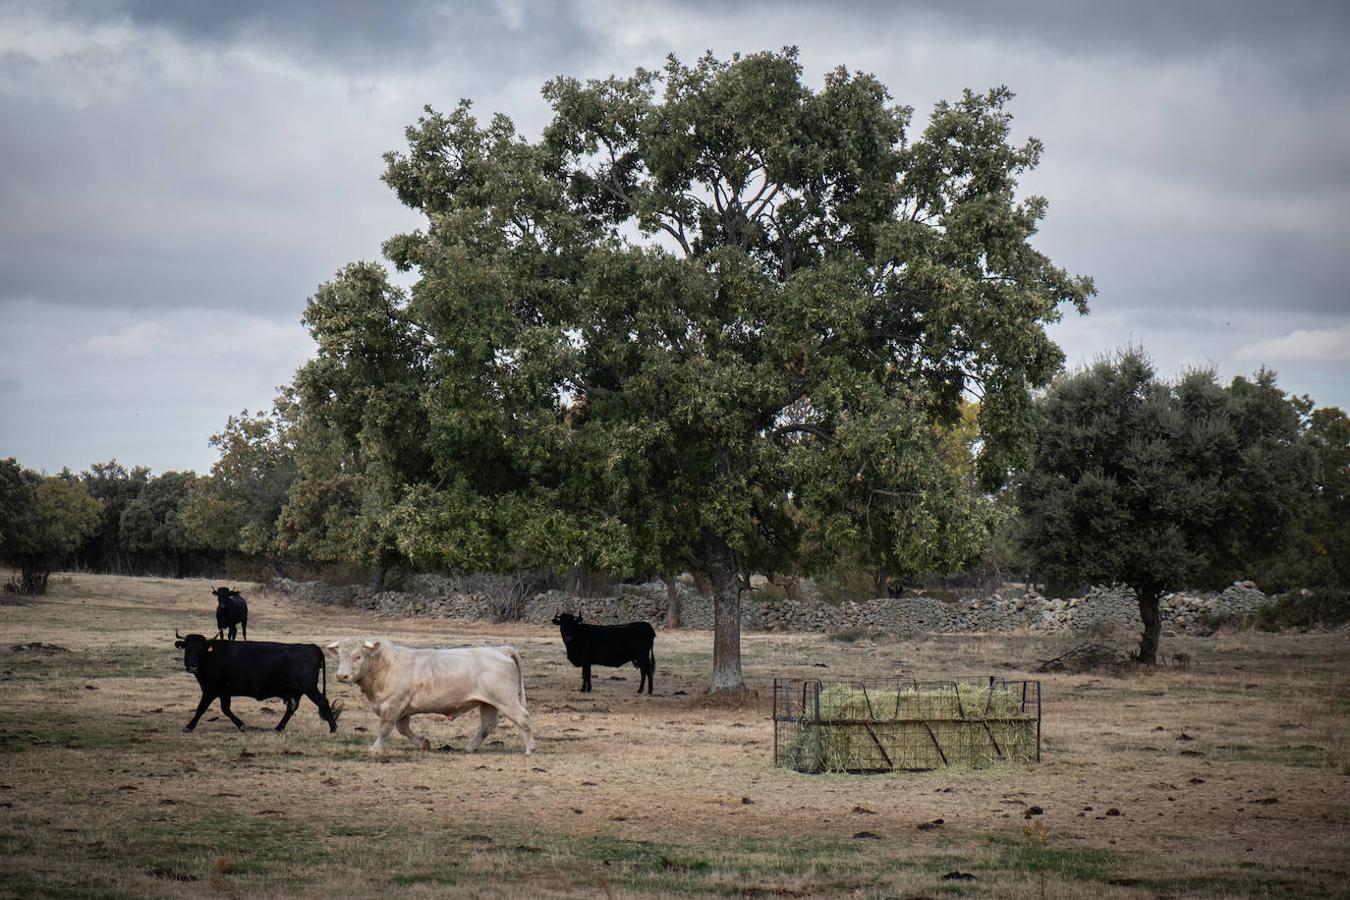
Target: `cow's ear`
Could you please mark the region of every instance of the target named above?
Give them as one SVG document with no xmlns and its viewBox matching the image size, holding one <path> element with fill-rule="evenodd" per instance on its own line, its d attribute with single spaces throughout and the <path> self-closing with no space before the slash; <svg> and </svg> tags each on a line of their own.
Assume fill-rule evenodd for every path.
<svg viewBox="0 0 1350 900">
<path fill-rule="evenodd" d="M 579 614 L 576 618 L 576 622 L 580 623 L 584 622 L 584 616 L 583 616 Z"/>
<path fill-rule="evenodd" d="M 181 640 L 176 640 L 174 646 L 181 649 L 185 647 L 185 643 Z"/>
</svg>

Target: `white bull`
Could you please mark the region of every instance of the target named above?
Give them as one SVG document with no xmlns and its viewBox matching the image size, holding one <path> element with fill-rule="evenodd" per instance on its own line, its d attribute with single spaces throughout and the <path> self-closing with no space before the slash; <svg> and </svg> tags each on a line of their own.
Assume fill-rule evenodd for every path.
<svg viewBox="0 0 1350 900">
<path fill-rule="evenodd" d="M 499 714 L 518 726 L 525 736 L 525 754 L 531 754 L 536 749 L 525 698 L 519 653 L 511 646 L 448 649 L 426 649 L 401 646 L 383 638 L 347 638 L 327 644 L 327 650 L 338 657 L 337 681 L 358 685 L 380 720 L 379 734 L 370 748 L 374 753 L 383 749 L 384 741 L 394 728 L 425 750 L 431 746 L 428 740 L 413 733 L 410 721 L 413 714 L 440 714 L 452 718 L 477 707 L 480 713 L 480 727 L 465 749 L 473 753 L 497 724 Z"/>
</svg>

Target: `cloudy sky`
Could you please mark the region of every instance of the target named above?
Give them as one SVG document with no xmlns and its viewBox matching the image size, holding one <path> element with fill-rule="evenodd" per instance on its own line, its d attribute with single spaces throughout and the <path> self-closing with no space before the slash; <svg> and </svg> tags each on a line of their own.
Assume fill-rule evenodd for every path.
<svg viewBox="0 0 1350 900">
<path fill-rule="evenodd" d="M 877 75 L 922 123 L 934 101 L 1003 83 L 1013 88 L 1016 137 L 1038 136 L 1047 147 L 1041 166 L 1023 185 L 1051 202 L 1038 243 L 1060 266 L 1096 277 L 1099 293 L 1088 317 L 1068 319 L 1053 331 L 1075 365 L 1130 342 L 1145 346 L 1163 374 L 1209 365 L 1226 377 L 1269 366 L 1286 389 L 1350 409 L 1350 7 L 1343 2 L 1040 2 L 792 3 L 419 2 L 378 4 L 351 0 L 0 2 L 0 454 L 50 472 L 112 458 L 153 468 L 208 470 L 215 456 L 206 439 L 238 410 L 264 408 L 312 350 L 299 320 L 307 297 L 347 261 L 378 258 L 380 241 L 416 222 L 380 181 L 383 151 L 401 148 L 403 130 L 427 103 L 445 111 L 467 96 L 482 115 L 505 111 L 532 138 L 547 119 L 538 88 L 553 74 L 598 77 L 681 57 L 799 46 L 810 84 L 838 64 Z"/>
</svg>

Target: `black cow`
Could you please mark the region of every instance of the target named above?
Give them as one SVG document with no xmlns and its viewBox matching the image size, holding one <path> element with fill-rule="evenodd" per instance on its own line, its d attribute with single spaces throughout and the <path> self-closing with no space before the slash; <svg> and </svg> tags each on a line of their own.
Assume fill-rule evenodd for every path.
<svg viewBox="0 0 1350 900">
<path fill-rule="evenodd" d="M 615 667 L 632 663 L 642 672 L 638 693 L 642 692 L 644 684 L 651 695 L 653 687 L 655 630 L 648 622 L 639 622 L 609 626 L 584 623 L 583 617 L 560 613 L 551 622 L 559 626 L 569 662 L 582 669 L 582 692 L 592 692 L 591 665 Z"/>
<path fill-rule="evenodd" d="M 312 700 L 332 732 L 336 731 L 341 702 L 330 704 L 326 696 L 326 665 L 323 651 L 316 645 L 267 642 L 234 643 L 197 634 L 177 635 L 176 647 L 184 650 L 184 667 L 197 678 L 201 691 L 201 698 L 195 713 L 183 730 L 191 733 L 211 703 L 218 698 L 221 709 L 241 732 L 246 726 L 230 709 L 231 697 L 242 696 L 260 700 L 279 698 L 286 703 L 286 712 L 276 726 L 276 731 L 282 731 L 298 707 L 302 694 Z"/>
<path fill-rule="evenodd" d="M 216 620 L 218 627 L 217 639 L 223 638 L 227 628 L 229 640 L 234 640 L 236 635 L 236 626 L 242 626 L 244 640 L 247 640 L 247 624 L 248 610 L 246 600 L 236 591 L 226 586 L 211 590 L 217 599 Z"/>
</svg>

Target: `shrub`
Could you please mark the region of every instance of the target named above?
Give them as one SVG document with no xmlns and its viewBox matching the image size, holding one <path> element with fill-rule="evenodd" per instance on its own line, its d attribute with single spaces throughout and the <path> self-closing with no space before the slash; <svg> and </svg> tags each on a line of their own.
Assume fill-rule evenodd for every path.
<svg viewBox="0 0 1350 900">
<path fill-rule="evenodd" d="M 1263 631 L 1277 631 L 1285 629 L 1332 628 L 1350 623 L 1350 592 L 1336 589 L 1316 589 L 1305 593 L 1290 593 L 1280 596 L 1275 602 L 1257 610 L 1254 617 L 1254 626 Z"/>
</svg>

